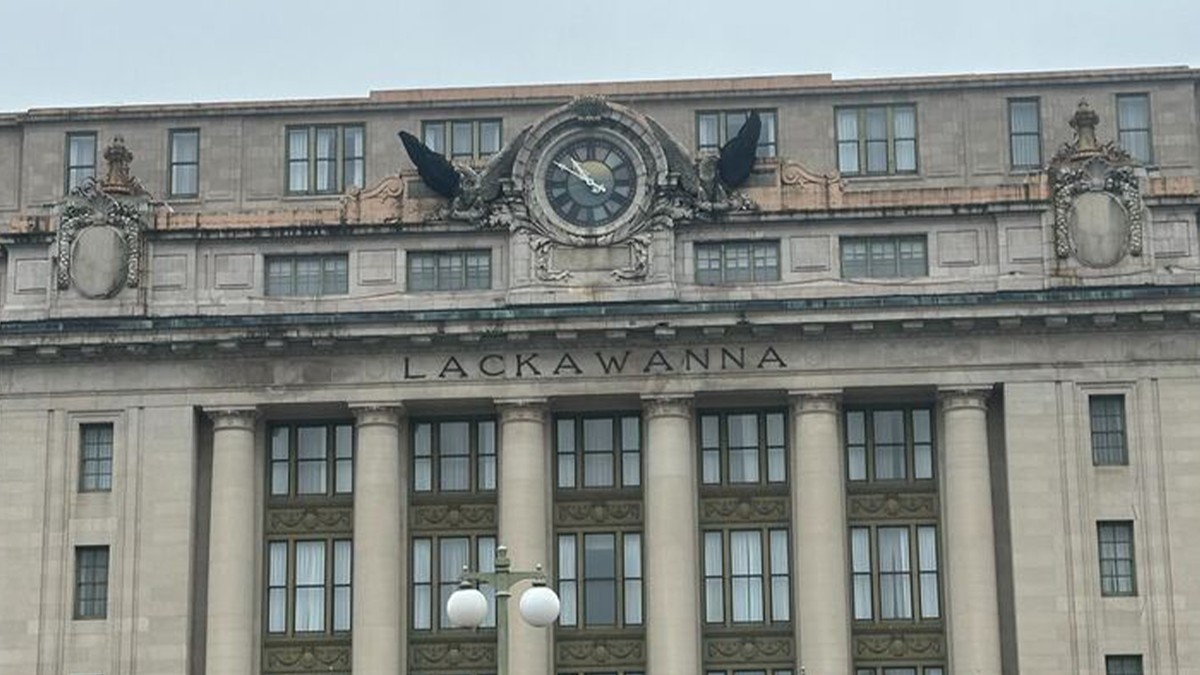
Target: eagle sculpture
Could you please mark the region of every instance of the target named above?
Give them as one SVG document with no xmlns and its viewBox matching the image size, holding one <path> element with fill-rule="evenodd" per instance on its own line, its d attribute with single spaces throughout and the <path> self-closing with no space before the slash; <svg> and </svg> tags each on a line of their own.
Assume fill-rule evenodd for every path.
<svg viewBox="0 0 1200 675">
<path fill-rule="evenodd" d="M 448 199 L 453 199 L 458 196 L 461 190 L 461 178 L 455 168 L 446 158 L 430 149 L 416 137 L 405 131 L 400 131 L 399 136 L 422 181 L 435 192 Z"/>
<path fill-rule="evenodd" d="M 752 111 L 734 138 L 730 139 L 719 151 L 718 170 L 721 181 L 729 188 L 735 188 L 741 185 L 749 176 L 755 163 L 759 138 L 761 131 L 761 120 L 758 112 Z"/>
</svg>

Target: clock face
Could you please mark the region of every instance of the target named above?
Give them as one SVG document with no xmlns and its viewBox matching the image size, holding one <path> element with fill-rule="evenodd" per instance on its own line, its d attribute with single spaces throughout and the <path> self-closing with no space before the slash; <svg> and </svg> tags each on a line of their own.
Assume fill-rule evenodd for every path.
<svg viewBox="0 0 1200 675">
<path fill-rule="evenodd" d="M 547 166 L 545 178 L 546 195 L 553 211 L 565 221 L 578 227 L 590 229 L 603 228 L 620 218 L 632 206 L 637 189 L 637 174 L 627 151 L 614 141 L 601 137 L 584 137 L 570 141 L 556 150 Z"/>
</svg>

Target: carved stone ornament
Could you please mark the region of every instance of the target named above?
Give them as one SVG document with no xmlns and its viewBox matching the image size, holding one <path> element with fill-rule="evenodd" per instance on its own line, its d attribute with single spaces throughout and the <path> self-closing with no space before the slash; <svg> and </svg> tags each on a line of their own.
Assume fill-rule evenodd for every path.
<svg viewBox="0 0 1200 675">
<path fill-rule="evenodd" d="M 403 216 L 403 203 L 406 181 L 398 175 L 386 177 L 374 186 L 365 190 L 360 188 L 353 189 L 339 201 L 339 221 L 344 224 L 357 224 L 361 223 L 384 224 L 399 223 Z"/>
<path fill-rule="evenodd" d="M 896 632 L 888 633 L 856 634 L 853 639 L 853 651 L 857 658 L 876 660 L 936 659 L 945 657 L 945 647 L 943 635 L 934 633 L 911 633 Z"/>
<path fill-rule="evenodd" d="M 308 507 L 286 508 L 271 507 L 267 511 L 267 532 L 273 534 L 298 534 L 338 532 L 350 533 L 353 528 L 353 513 L 351 507 L 312 506 Z"/>
<path fill-rule="evenodd" d="M 611 639 L 577 640 L 558 638 L 556 642 L 557 662 L 560 667 L 617 666 L 640 666 L 646 661 L 644 641 L 637 639 Z"/>
<path fill-rule="evenodd" d="M 560 502 L 555 505 L 555 524 L 561 527 L 580 527 L 596 525 L 618 526 L 623 525 L 639 525 L 642 521 L 642 512 L 641 503 L 637 501 L 583 501 L 579 502 Z"/>
<path fill-rule="evenodd" d="M 785 637 L 722 637 L 706 638 L 704 644 L 705 662 L 715 665 L 725 663 L 738 664 L 743 663 L 752 664 L 783 662 L 791 662 L 794 654 L 794 640 L 790 635 Z"/>
<path fill-rule="evenodd" d="M 938 507 L 938 499 L 935 493 L 897 493 L 893 494 L 853 494 L 849 496 L 848 515 L 849 519 L 929 519 L 937 517 Z"/>
<path fill-rule="evenodd" d="M 281 672 L 288 673 L 301 671 L 308 672 L 343 671 L 348 672 L 351 666 L 351 651 L 349 645 L 319 645 L 307 644 L 301 645 L 280 644 L 264 646 L 263 672 Z"/>
<path fill-rule="evenodd" d="M 409 510 L 411 526 L 414 530 L 429 531 L 494 529 L 497 523 L 496 505 L 492 504 L 467 504 L 459 505 L 431 504 L 411 506 Z"/>
<path fill-rule="evenodd" d="M 409 642 L 409 661 L 411 669 L 462 670 L 488 671 L 495 668 L 496 652 L 494 643 L 476 643 L 463 641 L 445 642 L 426 642 L 413 640 Z"/>
<path fill-rule="evenodd" d="M 742 523 L 768 521 L 788 521 L 790 511 L 790 499 L 786 497 L 739 497 L 721 498 L 703 497 L 700 504 L 700 521 L 705 524 L 730 523 Z"/>
<path fill-rule="evenodd" d="M 1061 148 L 1051 161 L 1050 168 L 1053 196 L 1055 254 L 1060 258 L 1074 257 L 1088 267 L 1105 268 L 1115 266 L 1128 255 L 1139 256 L 1143 253 L 1145 209 L 1136 165 L 1128 153 L 1112 142 L 1098 143 L 1094 130 L 1100 117 L 1082 100 L 1070 123 L 1075 132 L 1075 139 Z"/>
<path fill-rule="evenodd" d="M 135 288 L 139 285 L 146 224 L 149 220 L 149 197 L 135 178 L 130 175 L 129 164 L 133 156 L 117 136 L 103 154 L 109 165 L 103 182 L 91 178 L 72 190 L 60 209 L 60 222 L 56 236 L 56 282 L 59 289 L 75 288 L 82 296 L 99 299 L 112 297 L 125 287 Z"/>
</svg>

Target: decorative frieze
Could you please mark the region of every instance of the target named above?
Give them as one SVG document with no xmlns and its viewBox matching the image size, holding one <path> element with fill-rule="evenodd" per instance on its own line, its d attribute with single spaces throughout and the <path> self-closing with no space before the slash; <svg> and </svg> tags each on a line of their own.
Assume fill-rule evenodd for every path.
<svg viewBox="0 0 1200 675">
<path fill-rule="evenodd" d="M 440 530 L 485 530 L 494 529 L 497 525 L 497 508 L 495 504 L 431 504 L 410 506 L 409 510 L 411 527 L 417 531 Z"/>
<path fill-rule="evenodd" d="M 856 659 L 873 660 L 895 660 L 904 661 L 916 659 L 940 659 L 945 657 L 945 638 L 939 633 L 893 632 L 886 633 L 856 634 L 853 638 L 853 651 Z"/>
<path fill-rule="evenodd" d="M 299 507 L 272 507 L 267 510 L 267 520 L 266 531 L 270 534 L 348 533 L 353 532 L 353 510 L 351 506 L 314 506 Z"/>
<path fill-rule="evenodd" d="M 852 520 L 861 519 L 931 519 L 936 518 L 939 510 L 937 493 L 892 493 L 890 494 L 851 494 L 848 500 L 848 518 Z"/>
<path fill-rule="evenodd" d="M 704 660 L 706 665 L 731 664 L 745 664 L 791 662 L 794 658 L 795 648 L 794 639 L 790 635 L 755 637 L 745 636 L 713 637 L 704 639 Z"/>
<path fill-rule="evenodd" d="M 562 527 L 585 527 L 593 525 L 618 526 L 625 525 L 638 525 L 642 523 L 642 504 L 638 501 L 581 501 L 579 502 L 560 502 L 555 505 L 555 525 Z"/>
<path fill-rule="evenodd" d="M 561 667 L 618 666 L 628 665 L 639 666 L 645 662 L 645 642 L 640 639 L 623 639 L 619 638 L 579 640 L 561 638 L 556 640 L 557 664 Z"/>
<path fill-rule="evenodd" d="M 408 650 L 410 669 L 467 670 L 485 671 L 495 669 L 496 651 L 494 640 L 484 643 L 476 643 L 463 641 L 445 642 L 425 642 L 413 640 L 409 642 Z"/>
<path fill-rule="evenodd" d="M 349 672 L 351 665 L 351 649 L 349 644 L 268 644 L 264 647 L 263 666 L 264 673 L 275 672 L 320 672 L 324 671 Z"/>
<path fill-rule="evenodd" d="M 787 521 L 790 516 L 790 499 L 785 496 L 774 497 L 766 496 L 749 496 L 745 497 L 705 497 L 701 499 L 700 512 L 701 524 L 738 523 L 770 521 Z"/>
</svg>

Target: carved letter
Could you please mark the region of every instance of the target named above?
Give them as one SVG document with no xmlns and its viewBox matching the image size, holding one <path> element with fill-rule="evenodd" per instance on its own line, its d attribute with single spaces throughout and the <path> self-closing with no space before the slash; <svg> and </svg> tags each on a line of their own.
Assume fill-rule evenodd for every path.
<svg viewBox="0 0 1200 675">
<path fill-rule="evenodd" d="M 739 348 L 737 355 L 725 348 L 720 349 L 722 353 L 721 364 L 721 370 L 727 369 L 730 362 L 734 363 L 740 369 L 744 369 L 745 357 L 745 347 Z"/>
<path fill-rule="evenodd" d="M 689 348 L 685 351 L 684 370 L 692 371 L 692 365 L 693 361 L 698 365 L 699 369 L 705 370 L 709 370 L 709 349 L 705 348 L 698 353 Z"/>
<path fill-rule="evenodd" d="M 773 347 L 767 347 L 758 364 L 757 368 L 762 369 L 769 363 L 777 364 L 777 367 L 782 369 L 787 367 L 787 365 L 778 354 Z"/>
<path fill-rule="evenodd" d="M 660 350 L 655 350 L 652 354 L 643 370 L 643 373 L 647 373 L 651 372 L 653 368 L 662 368 L 664 372 L 670 372 L 674 370 Z"/>
<path fill-rule="evenodd" d="M 504 375 L 506 370 L 503 355 L 499 354 L 489 354 L 482 357 L 479 362 L 479 369 L 482 374 L 488 377 L 500 377 Z M 499 361 L 499 370 L 491 370 L 488 365 L 492 361 Z"/>
<path fill-rule="evenodd" d="M 576 375 L 582 375 L 583 372 L 571 355 L 565 352 L 553 372 L 554 375 L 558 375 L 562 370 L 567 369 L 573 370 Z"/>
<path fill-rule="evenodd" d="M 427 377 L 425 374 L 413 372 L 411 369 L 410 358 L 406 356 L 404 358 L 404 378 L 407 380 L 425 379 Z"/>
<path fill-rule="evenodd" d="M 602 352 L 596 352 L 596 356 L 604 370 L 605 374 L 612 374 L 614 371 L 618 374 L 622 373 L 631 352 L 627 351 L 620 357 L 619 363 L 616 357 L 606 357 Z"/>
<path fill-rule="evenodd" d="M 532 361 L 538 357 L 537 353 L 527 355 L 517 354 L 516 356 L 517 366 L 516 377 L 523 377 L 523 368 L 527 367 L 531 370 L 533 375 L 541 375 L 540 371 Z"/>
<path fill-rule="evenodd" d="M 467 374 L 455 357 L 450 356 L 439 373 L 439 379 L 445 379 L 448 372 L 457 372 L 460 378 L 468 378 Z"/>
</svg>

